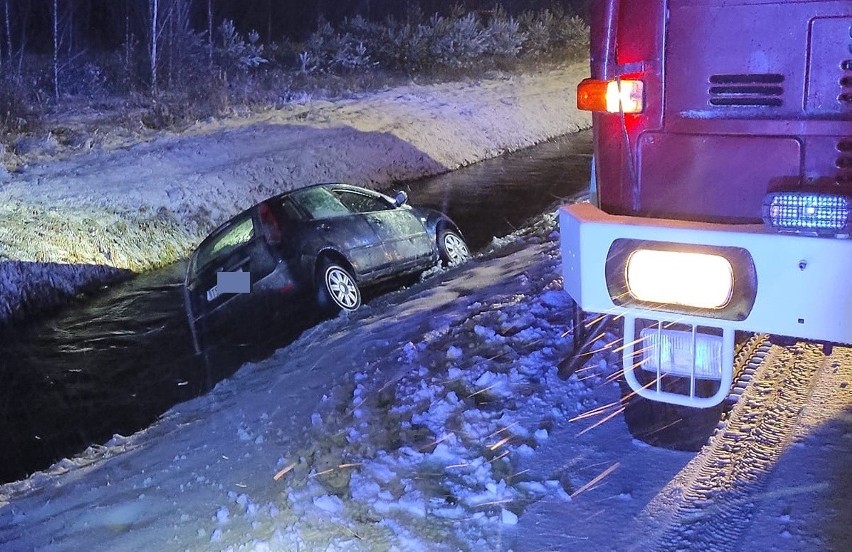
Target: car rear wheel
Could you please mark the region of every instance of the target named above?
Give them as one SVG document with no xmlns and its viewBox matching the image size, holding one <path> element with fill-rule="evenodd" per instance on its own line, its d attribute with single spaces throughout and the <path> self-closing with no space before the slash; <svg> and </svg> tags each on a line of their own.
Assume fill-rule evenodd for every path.
<svg viewBox="0 0 852 552">
<path fill-rule="evenodd" d="M 457 232 L 450 230 L 443 230 L 438 233 L 438 245 L 441 262 L 446 266 L 451 266 L 461 264 L 470 258 L 470 252 L 463 238 Z"/>
<path fill-rule="evenodd" d="M 353 311 L 361 306 L 361 295 L 360 290 L 354 278 L 348 270 L 336 262 L 328 261 L 323 264 L 318 274 L 318 300 L 322 309 L 331 312 L 336 312 L 340 310 Z"/>
</svg>

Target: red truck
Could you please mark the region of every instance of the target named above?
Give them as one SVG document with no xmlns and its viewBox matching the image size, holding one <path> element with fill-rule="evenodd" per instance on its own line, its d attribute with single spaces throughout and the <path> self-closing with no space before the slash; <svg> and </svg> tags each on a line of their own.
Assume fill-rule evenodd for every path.
<svg viewBox="0 0 852 552">
<path fill-rule="evenodd" d="M 852 1 L 810 0 L 599 0 L 591 6 L 591 77 L 578 85 L 578 107 L 593 112 L 594 151 L 590 202 L 565 206 L 559 211 L 565 288 L 582 311 L 614 315 L 623 319 L 623 363 L 626 382 L 642 398 L 690 407 L 707 408 L 719 404 L 731 390 L 736 339 L 748 331 L 832 344 L 852 342 Z"/>
</svg>

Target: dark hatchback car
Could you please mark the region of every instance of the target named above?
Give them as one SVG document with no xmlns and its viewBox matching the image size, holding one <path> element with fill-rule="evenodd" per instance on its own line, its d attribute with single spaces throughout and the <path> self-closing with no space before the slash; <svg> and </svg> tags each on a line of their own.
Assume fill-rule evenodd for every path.
<svg viewBox="0 0 852 552">
<path fill-rule="evenodd" d="M 395 198 L 359 187 L 343 184 L 320 184 L 281 194 L 263 201 L 244 211 L 216 229 L 196 248 L 189 261 L 185 282 L 186 308 L 197 349 L 199 329 L 229 327 L 236 328 L 244 321 L 306 308 L 328 315 L 340 310 L 355 310 L 361 305 L 361 289 L 392 279 L 417 275 L 439 263 L 456 264 L 469 258 L 469 251 L 457 226 L 446 215 L 434 210 L 409 206 L 404 191 Z"/>
</svg>

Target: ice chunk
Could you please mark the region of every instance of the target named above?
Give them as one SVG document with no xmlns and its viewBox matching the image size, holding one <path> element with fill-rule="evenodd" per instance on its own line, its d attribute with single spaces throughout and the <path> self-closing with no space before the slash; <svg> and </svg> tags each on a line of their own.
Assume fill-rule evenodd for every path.
<svg viewBox="0 0 852 552">
<path fill-rule="evenodd" d="M 342 512 L 344 505 L 342 501 L 339 497 L 331 495 L 322 495 L 313 499 L 314 505 L 327 512 L 334 513 L 338 513 Z"/>
<path fill-rule="evenodd" d="M 518 522 L 518 516 L 512 512 L 504 509 L 501 513 L 501 519 L 504 524 L 509 525 L 516 525 Z"/>
<path fill-rule="evenodd" d="M 446 359 L 453 361 L 460 359 L 463 355 L 463 351 L 458 347 L 451 345 L 448 349 L 446 353 Z"/>
</svg>

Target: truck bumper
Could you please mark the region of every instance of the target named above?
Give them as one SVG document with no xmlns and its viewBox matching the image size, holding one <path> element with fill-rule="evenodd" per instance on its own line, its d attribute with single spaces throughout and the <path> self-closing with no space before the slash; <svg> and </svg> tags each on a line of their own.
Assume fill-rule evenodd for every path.
<svg viewBox="0 0 852 552">
<path fill-rule="evenodd" d="M 852 342 L 852 239 L 821 238 L 772 232 L 761 225 L 727 225 L 608 215 L 588 202 L 562 206 L 559 211 L 564 282 L 564 288 L 584 311 L 622 316 L 625 320 L 625 331 L 633 332 L 637 319 L 672 323 L 686 327 L 719 329 L 724 339 L 721 377 L 707 378 L 719 380 L 721 389 L 714 396 L 695 400 L 695 370 L 693 366 L 690 397 L 683 399 L 670 397 L 661 389 L 659 368 L 655 389 L 637 381 L 631 369 L 624 369 L 628 381 L 638 394 L 667 402 L 704 407 L 720 402 L 730 385 L 735 331 L 759 332 L 813 340 L 848 344 Z M 631 300 L 631 291 L 624 284 L 625 263 L 633 248 L 638 249 L 649 247 L 675 251 L 706 251 L 725 257 L 733 250 L 740 258 L 731 263 L 734 286 L 746 290 L 744 299 L 733 307 L 714 310 Z M 625 335 L 624 367 L 635 366 L 634 345 L 640 341 Z"/>
</svg>

